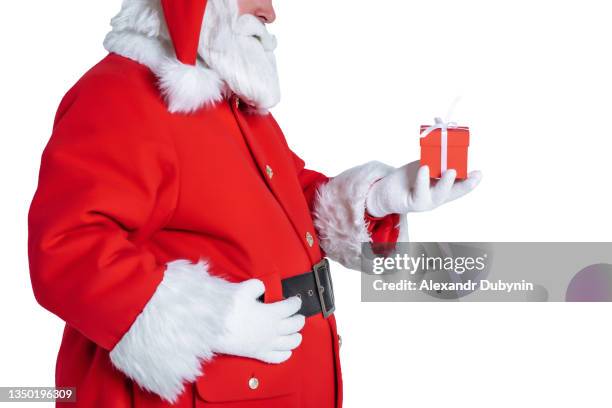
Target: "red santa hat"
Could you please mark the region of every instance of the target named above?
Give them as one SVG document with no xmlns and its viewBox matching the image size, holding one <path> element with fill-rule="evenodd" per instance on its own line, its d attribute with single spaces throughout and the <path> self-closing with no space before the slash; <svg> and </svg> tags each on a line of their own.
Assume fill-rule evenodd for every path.
<svg viewBox="0 0 612 408">
<path fill-rule="evenodd" d="M 177 59 L 183 64 L 195 66 L 197 59 L 199 41 L 207 3 L 207 0 L 162 0 L 161 2 L 168 30 L 172 40 Z"/>
<path fill-rule="evenodd" d="M 207 0 L 161 0 L 164 16 L 174 49 L 176 59 L 172 59 L 161 66 L 158 74 L 162 91 L 166 99 L 171 112 L 193 112 L 208 103 L 213 103 L 222 99 L 222 82 L 216 73 L 204 66 L 198 59 L 198 48 L 207 4 Z"/>
</svg>

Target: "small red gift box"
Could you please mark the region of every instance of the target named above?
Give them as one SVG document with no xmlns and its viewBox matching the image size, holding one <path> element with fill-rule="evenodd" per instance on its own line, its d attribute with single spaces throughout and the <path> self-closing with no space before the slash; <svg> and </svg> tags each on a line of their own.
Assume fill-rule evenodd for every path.
<svg viewBox="0 0 612 408">
<path fill-rule="evenodd" d="M 433 126 L 422 126 L 420 143 L 421 147 L 421 157 L 420 164 L 429 166 L 431 178 L 440 178 L 442 174 L 448 169 L 454 169 L 457 173 L 457 179 L 467 179 L 468 155 L 468 151 L 470 136 L 470 132 L 468 127 L 463 127 L 447 126 L 440 122 Z M 446 144 L 443 136 L 446 134 Z"/>
</svg>

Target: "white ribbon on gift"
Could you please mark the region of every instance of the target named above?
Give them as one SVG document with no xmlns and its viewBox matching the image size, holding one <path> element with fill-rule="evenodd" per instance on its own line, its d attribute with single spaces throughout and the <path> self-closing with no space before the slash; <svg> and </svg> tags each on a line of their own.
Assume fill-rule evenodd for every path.
<svg viewBox="0 0 612 408">
<path fill-rule="evenodd" d="M 421 134 L 421 138 L 424 138 L 437 129 L 441 129 L 441 172 L 442 174 L 447 171 L 448 167 L 448 128 L 457 128 L 458 126 L 456 122 L 446 122 L 437 116 L 435 119 L 435 124 L 429 127 Z"/>
<path fill-rule="evenodd" d="M 455 122 L 448 119 L 446 121 L 439 117 L 435 117 L 435 124 L 431 126 L 424 130 L 421 134 L 421 138 L 424 138 L 437 129 L 441 129 L 441 174 L 445 173 L 448 169 L 448 128 L 457 128 L 458 124 Z M 457 97 L 452 104 L 447 115 L 447 118 L 450 118 L 456 106 L 460 102 L 461 97 Z"/>
</svg>

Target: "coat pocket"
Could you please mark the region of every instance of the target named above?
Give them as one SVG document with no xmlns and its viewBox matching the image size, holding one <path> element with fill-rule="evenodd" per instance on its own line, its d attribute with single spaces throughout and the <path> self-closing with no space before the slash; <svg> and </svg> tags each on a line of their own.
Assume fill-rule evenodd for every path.
<svg viewBox="0 0 612 408">
<path fill-rule="evenodd" d="M 297 380 L 299 373 L 291 360 L 277 365 L 266 364 L 255 360 L 230 356 L 217 356 L 214 360 L 204 366 L 204 375 L 197 380 L 195 385 L 196 397 L 195 408 L 214 408 L 218 407 L 229 408 L 299 408 L 299 390 L 297 386 Z"/>
<path fill-rule="evenodd" d="M 272 398 L 268 398 L 256 400 L 232 401 L 226 402 L 210 402 L 200 399 L 196 400 L 195 408 L 200 408 L 300 408 L 298 395 L 288 395 L 286 396 L 281 396 Z"/>
</svg>

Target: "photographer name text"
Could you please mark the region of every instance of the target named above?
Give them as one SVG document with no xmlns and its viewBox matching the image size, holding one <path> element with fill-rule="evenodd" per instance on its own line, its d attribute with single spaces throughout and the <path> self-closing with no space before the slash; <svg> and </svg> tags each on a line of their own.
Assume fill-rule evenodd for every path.
<svg viewBox="0 0 612 408">
<path fill-rule="evenodd" d="M 386 282 L 382 279 L 377 279 L 372 282 L 374 291 L 434 291 L 438 292 L 451 291 L 468 291 L 472 292 L 478 290 L 482 291 L 501 292 L 527 292 L 535 290 L 534 284 L 523 280 L 516 282 L 492 281 L 484 279 L 476 281 L 469 280 L 464 282 L 439 282 L 431 280 L 423 280 L 419 282 L 404 279 L 396 282 Z"/>
</svg>

